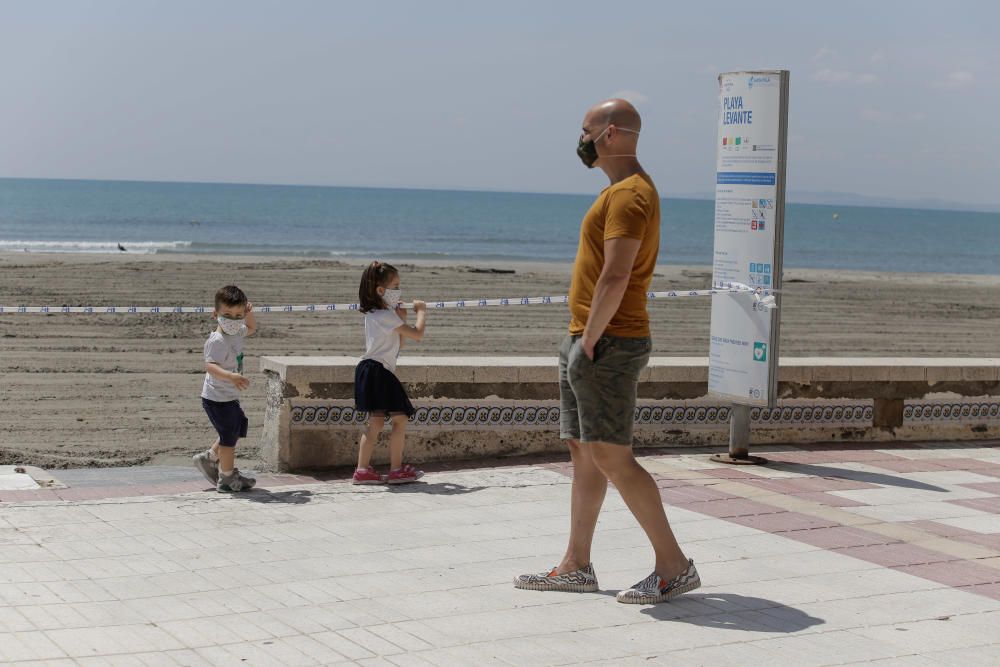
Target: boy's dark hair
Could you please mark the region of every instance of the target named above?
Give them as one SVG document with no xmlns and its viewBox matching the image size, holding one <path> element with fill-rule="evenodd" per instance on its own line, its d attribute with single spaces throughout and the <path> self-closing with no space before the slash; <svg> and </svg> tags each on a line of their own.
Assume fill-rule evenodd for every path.
<svg viewBox="0 0 1000 667">
<path fill-rule="evenodd" d="M 239 288 L 233 285 L 228 285 L 219 289 L 215 295 L 215 305 L 216 311 L 222 306 L 231 307 L 245 305 L 247 302 L 247 298 L 244 292 Z"/>
<path fill-rule="evenodd" d="M 374 260 L 365 270 L 362 276 L 359 291 L 359 306 L 361 312 L 366 313 L 386 308 L 384 301 L 377 291 L 377 287 L 385 287 L 394 276 L 398 275 L 398 270 L 391 265 Z"/>
</svg>

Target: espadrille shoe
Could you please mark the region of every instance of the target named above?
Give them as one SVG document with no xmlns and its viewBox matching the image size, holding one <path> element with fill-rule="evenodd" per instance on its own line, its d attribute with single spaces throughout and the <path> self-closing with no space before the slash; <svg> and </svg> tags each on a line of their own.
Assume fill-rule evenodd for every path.
<svg viewBox="0 0 1000 667">
<path fill-rule="evenodd" d="M 594 592 L 598 590 L 598 584 L 592 563 L 583 568 L 562 574 L 557 574 L 557 568 L 552 568 L 550 571 L 536 574 L 523 574 L 514 579 L 515 588 L 530 590 L 578 592 Z"/>
<path fill-rule="evenodd" d="M 686 570 L 669 581 L 664 581 L 654 572 L 647 577 L 630 588 L 619 592 L 616 597 L 618 602 L 630 604 L 652 604 L 667 601 L 686 592 L 693 590 L 701 586 L 701 581 L 693 560 L 689 560 Z"/>
</svg>

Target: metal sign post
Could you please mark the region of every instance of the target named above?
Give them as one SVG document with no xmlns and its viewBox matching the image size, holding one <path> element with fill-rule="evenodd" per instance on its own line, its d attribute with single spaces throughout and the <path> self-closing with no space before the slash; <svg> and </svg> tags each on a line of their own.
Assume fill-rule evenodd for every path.
<svg viewBox="0 0 1000 667">
<path fill-rule="evenodd" d="M 787 140 L 787 122 L 789 74 L 788 70 L 723 73 L 719 77 L 719 106 L 713 272 L 713 288 L 742 283 L 751 286 L 763 297 L 773 296 L 773 303 L 748 298 L 723 300 L 713 297 L 710 338 L 709 393 L 732 401 L 729 454 L 712 456 L 714 460 L 735 463 L 765 463 L 764 458 L 749 456 L 751 406 L 774 408 L 777 399 Z"/>
</svg>

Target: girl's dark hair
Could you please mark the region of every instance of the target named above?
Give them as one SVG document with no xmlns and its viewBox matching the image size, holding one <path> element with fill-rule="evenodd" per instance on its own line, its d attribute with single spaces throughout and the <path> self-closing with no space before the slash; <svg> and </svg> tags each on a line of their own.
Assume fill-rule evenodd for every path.
<svg viewBox="0 0 1000 667">
<path fill-rule="evenodd" d="M 385 308 L 386 306 L 382 298 L 377 291 L 377 287 L 385 287 L 394 276 L 398 275 L 398 270 L 391 265 L 374 260 L 365 270 L 362 276 L 359 291 L 359 303 L 361 312 L 366 313 Z"/>
<path fill-rule="evenodd" d="M 233 285 L 228 285 L 219 289 L 215 295 L 215 307 L 217 310 L 222 306 L 231 307 L 245 305 L 247 302 L 247 297 L 241 289 Z"/>
</svg>

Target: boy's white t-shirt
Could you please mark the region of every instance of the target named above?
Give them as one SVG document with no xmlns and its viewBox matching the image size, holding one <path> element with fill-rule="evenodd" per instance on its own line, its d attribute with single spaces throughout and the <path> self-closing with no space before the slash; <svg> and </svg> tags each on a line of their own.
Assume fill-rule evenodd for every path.
<svg viewBox="0 0 1000 667">
<path fill-rule="evenodd" d="M 370 359 L 378 361 L 390 372 L 394 372 L 400 347 L 400 334 L 395 330 L 404 324 L 403 320 L 391 309 L 378 309 L 364 314 L 366 350 L 361 360 Z"/>
<path fill-rule="evenodd" d="M 204 358 L 206 362 L 215 363 L 227 371 L 242 373 L 242 356 L 244 336 L 240 334 L 234 335 L 226 335 L 214 330 L 207 340 L 204 347 Z M 239 400 L 240 392 L 233 384 L 225 380 L 218 379 L 206 372 L 201 396 L 211 401 L 224 402 Z"/>
</svg>

